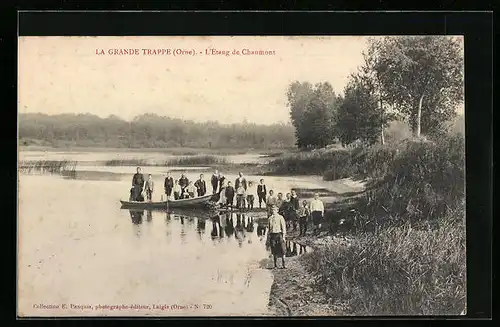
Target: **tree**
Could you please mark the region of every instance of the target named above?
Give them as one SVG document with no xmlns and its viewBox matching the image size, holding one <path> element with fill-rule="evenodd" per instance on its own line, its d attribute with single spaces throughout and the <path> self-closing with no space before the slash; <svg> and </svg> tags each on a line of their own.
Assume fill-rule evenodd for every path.
<svg viewBox="0 0 500 327">
<path fill-rule="evenodd" d="M 368 53 L 375 73 L 380 81 L 382 90 L 389 104 L 402 113 L 409 122 L 415 135 L 419 137 L 422 132 L 430 134 L 442 128 L 444 122 L 454 117 L 456 106 L 463 101 L 463 57 L 460 43 L 454 38 L 443 36 L 398 36 L 371 40 Z"/>
<path fill-rule="evenodd" d="M 381 98 L 373 81 L 370 77 L 360 71 L 359 73 L 351 75 L 348 83 L 344 90 L 344 98 L 337 115 L 336 126 L 337 134 L 343 145 L 347 145 L 359 139 L 368 145 L 375 144 L 380 135 L 383 135 L 383 130 L 393 118 L 390 114 L 386 113 L 381 103 Z M 381 141 L 383 144 L 383 137 Z"/>
<path fill-rule="evenodd" d="M 292 123 L 295 128 L 296 144 L 299 148 L 314 147 L 323 147 L 330 143 L 334 140 L 335 115 L 340 104 L 339 97 L 335 94 L 331 85 L 328 82 L 315 84 L 314 88 L 310 83 L 306 82 L 302 83 L 298 82 L 294 82 L 290 86 L 287 92 L 288 102 Z"/>
</svg>

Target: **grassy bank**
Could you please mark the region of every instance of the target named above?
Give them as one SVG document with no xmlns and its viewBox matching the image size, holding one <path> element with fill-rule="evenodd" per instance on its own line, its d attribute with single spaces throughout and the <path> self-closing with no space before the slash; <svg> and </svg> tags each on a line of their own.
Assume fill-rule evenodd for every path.
<svg viewBox="0 0 500 327">
<path fill-rule="evenodd" d="M 378 147 L 345 151 L 341 154 L 331 154 L 329 158 L 345 158 L 336 162 L 338 171 L 353 170 L 357 176 L 363 175 L 373 182 L 370 189 L 357 200 L 354 211 L 340 213 L 331 219 L 336 220 L 335 231 L 350 235 L 352 240 L 349 246 L 332 245 L 321 246 L 315 251 L 302 257 L 301 260 L 309 273 L 316 278 L 315 286 L 331 298 L 347 303 L 345 314 L 366 315 L 381 315 L 459 314 L 464 310 L 466 293 L 465 211 L 464 159 L 465 153 L 464 139 L 460 136 L 449 136 L 434 142 L 416 140 L 403 142 L 391 148 Z M 337 223 L 341 218 L 345 219 L 341 225 Z M 354 168 L 344 167 L 355 164 Z"/>
</svg>

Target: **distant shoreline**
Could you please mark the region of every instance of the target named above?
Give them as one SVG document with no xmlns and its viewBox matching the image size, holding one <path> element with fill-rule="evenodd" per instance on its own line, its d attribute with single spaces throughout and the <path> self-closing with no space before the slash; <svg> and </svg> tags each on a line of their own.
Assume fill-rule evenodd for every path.
<svg viewBox="0 0 500 327">
<path fill-rule="evenodd" d="M 258 154 L 272 154 L 293 151 L 293 149 L 289 148 L 259 149 L 249 148 L 201 148 L 181 147 L 163 148 L 159 147 L 155 148 L 121 148 L 105 147 L 91 146 L 87 147 L 83 146 L 61 147 L 34 145 L 19 145 L 18 150 L 21 151 L 39 151 L 62 152 L 138 152 L 165 153 L 169 153 L 181 155 L 212 154 L 217 155 Z"/>
</svg>

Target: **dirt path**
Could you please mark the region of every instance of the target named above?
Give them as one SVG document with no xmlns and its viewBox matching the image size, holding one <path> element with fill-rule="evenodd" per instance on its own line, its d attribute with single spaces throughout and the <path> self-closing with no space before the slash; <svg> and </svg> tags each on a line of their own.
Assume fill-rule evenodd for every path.
<svg viewBox="0 0 500 327">
<path fill-rule="evenodd" d="M 271 289 L 269 303 L 270 311 L 277 316 L 334 316 L 343 315 L 345 308 L 340 304 L 335 304 L 335 299 L 327 298 L 324 294 L 318 287 L 314 285 L 314 277 L 309 274 L 306 270 L 300 256 L 286 258 L 286 269 L 272 269 L 272 258 L 263 260 L 261 264 L 264 268 L 272 270 L 274 279 Z M 290 238 L 297 243 L 308 246 L 314 249 L 333 242 L 342 245 L 349 245 L 349 240 L 342 238 L 338 238 L 325 231 L 314 237 L 310 230 L 307 236 L 299 237 L 289 234 Z M 364 187 L 363 183 L 353 181 L 349 179 L 345 179 L 332 182 L 331 189 L 340 194 L 345 193 L 362 191 Z M 278 258 L 278 266 L 281 262 Z M 322 200 L 328 202 L 327 198 Z"/>
<path fill-rule="evenodd" d="M 338 308 L 328 304 L 328 299 L 320 292 L 314 290 L 312 277 L 306 272 L 298 257 L 287 258 L 286 265 L 287 269 L 273 269 L 274 281 L 271 290 L 269 303 L 270 309 L 276 316 L 331 316 L 339 314 Z M 269 269 L 272 265 L 272 260 L 267 260 L 267 266 Z"/>
</svg>

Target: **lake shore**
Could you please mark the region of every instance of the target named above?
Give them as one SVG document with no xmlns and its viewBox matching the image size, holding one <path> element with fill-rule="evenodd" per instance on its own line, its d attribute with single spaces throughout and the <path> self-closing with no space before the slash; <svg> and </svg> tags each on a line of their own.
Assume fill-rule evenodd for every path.
<svg viewBox="0 0 500 327">
<path fill-rule="evenodd" d="M 302 255 L 294 257 L 285 258 L 286 269 L 273 269 L 272 257 L 262 261 L 261 266 L 265 269 L 272 269 L 274 279 L 271 288 L 269 300 L 270 311 L 277 316 L 334 316 L 345 315 L 345 305 L 327 297 L 324 292 L 315 285 L 315 276 L 308 272 L 302 260 Z M 313 235 L 311 225 L 306 236 L 299 237 L 297 232 L 289 232 L 287 239 L 293 240 L 297 244 L 308 246 L 313 250 L 333 244 L 344 246 L 348 245 L 349 240 L 333 236 L 330 231 L 324 231 L 317 236 Z M 358 194 L 364 190 L 364 184 L 350 179 L 344 179 L 333 182 L 330 190 L 344 197 L 323 199 L 325 203 L 326 214 L 332 211 L 334 207 L 342 205 L 339 202 L 355 196 L 350 196 L 350 194 Z M 328 228 L 326 222 L 323 229 Z"/>
</svg>

